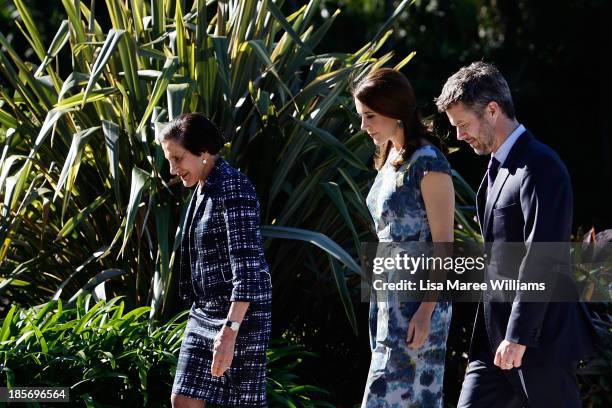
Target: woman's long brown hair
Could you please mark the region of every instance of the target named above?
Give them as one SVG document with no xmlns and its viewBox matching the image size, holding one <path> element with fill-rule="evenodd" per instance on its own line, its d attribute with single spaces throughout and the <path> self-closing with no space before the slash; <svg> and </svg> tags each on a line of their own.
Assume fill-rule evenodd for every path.
<svg viewBox="0 0 612 408">
<path fill-rule="evenodd" d="M 428 130 L 422 121 L 416 106 L 416 98 L 410 82 L 402 73 L 397 70 L 389 68 L 382 68 L 371 72 L 354 86 L 352 90 L 352 95 L 375 112 L 384 116 L 401 121 L 404 131 L 404 145 L 400 156 L 392 164 L 396 170 L 409 159 L 416 149 L 420 147 L 423 140 L 427 141 L 438 148 L 445 154 L 447 150 L 441 140 Z M 378 171 L 383 166 L 387 159 L 392 143 L 388 142 L 377 148 L 374 160 L 374 166 Z"/>
</svg>

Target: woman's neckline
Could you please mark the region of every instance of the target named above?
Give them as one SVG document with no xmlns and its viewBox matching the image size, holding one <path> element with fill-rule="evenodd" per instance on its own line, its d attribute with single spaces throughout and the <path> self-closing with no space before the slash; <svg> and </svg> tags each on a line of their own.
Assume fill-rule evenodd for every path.
<svg viewBox="0 0 612 408">
<path fill-rule="evenodd" d="M 199 196 L 204 194 L 205 187 L 209 178 L 214 171 L 218 164 L 219 156 L 220 155 L 214 155 L 210 157 L 213 161 L 212 165 L 210 169 L 210 170 L 206 176 L 203 181 L 198 181 L 197 185 L 196 192 Z"/>
</svg>

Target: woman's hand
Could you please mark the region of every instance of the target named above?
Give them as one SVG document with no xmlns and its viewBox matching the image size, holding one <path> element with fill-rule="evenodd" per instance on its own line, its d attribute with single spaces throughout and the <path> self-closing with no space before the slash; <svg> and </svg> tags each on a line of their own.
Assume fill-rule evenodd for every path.
<svg viewBox="0 0 612 408">
<path fill-rule="evenodd" d="M 235 343 L 237 335 L 235 331 L 224 325 L 215 338 L 213 348 L 213 358 L 211 370 L 212 376 L 219 377 L 223 375 L 230 367 L 233 359 Z"/>
<path fill-rule="evenodd" d="M 423 346 L 429 334 L 430 330 L 431 315 L 435 307 L 436 302 L 421 302 L 420 306 L 412 317 L 408 326 L 407 341 L 409 347 L 416 349 Z"/>
</svg>

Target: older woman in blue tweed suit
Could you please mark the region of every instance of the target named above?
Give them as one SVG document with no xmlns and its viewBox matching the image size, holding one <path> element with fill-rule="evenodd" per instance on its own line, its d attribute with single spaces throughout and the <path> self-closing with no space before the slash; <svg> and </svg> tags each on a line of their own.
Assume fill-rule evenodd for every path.
<svg viewBox="0 0 612 408">
<path fill-rule="evenodd" d="M 263 253 L 259 219 L 259 204 L 254 188 L 246 176 L 231 166 L 217 154 L 223 145 L 223 138 L 216 126 L 200 113 L 180 115 L 166 126 L 159 139 L 165 156 L 169 162 L 171 174 L 179 176 L 186 187 L 197 186 L 190 201 L 185 220 L 181 245 L 179 294 L 192 305 L 181 349 L 171 397 L 173 407 L 204 407 L 206 402 L 229 407 L 266 407 L 265 356 L 271 328 L 271 283 L 268 266 Z"/>
</svg>

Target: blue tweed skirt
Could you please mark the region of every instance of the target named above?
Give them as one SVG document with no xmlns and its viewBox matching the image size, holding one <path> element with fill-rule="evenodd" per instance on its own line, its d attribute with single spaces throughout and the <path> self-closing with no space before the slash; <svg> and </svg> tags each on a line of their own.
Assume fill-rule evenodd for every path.
<svg viewBox="0 0 612 408">
<path fill-rule="evenodd" d="M 271 302 L 251 303 L 243 320 L 236 340 L 234 356 L 231 366 L 222 377 L 211 376 L 212 354 L 214 338 L 221 329 L 227 317 L 231 303 L 228 298 L 221 298 L 210 301 L 196 302 L 191 308 L 181 348 L 172 393 L 227 407 L 254 408 L 267 407 L 266 392 L 266 350 L 269 342 L 271 329 Z"/>
</svg>

